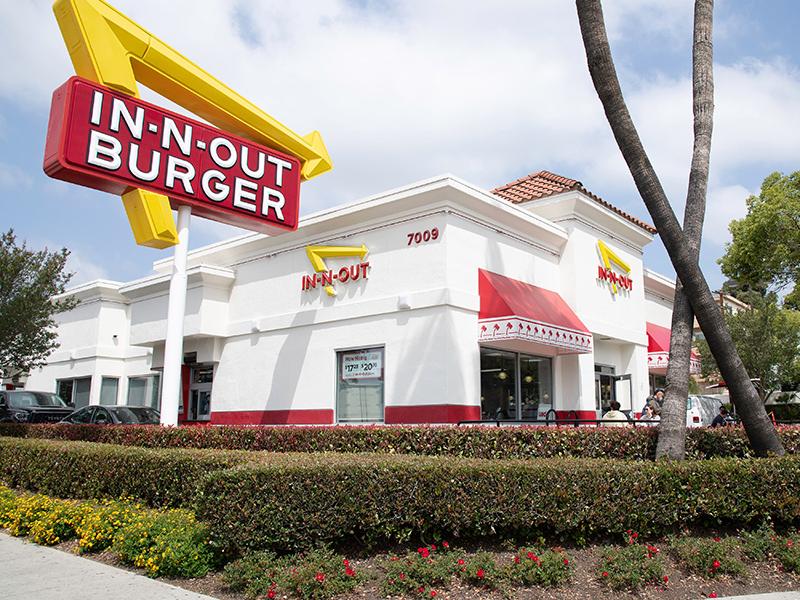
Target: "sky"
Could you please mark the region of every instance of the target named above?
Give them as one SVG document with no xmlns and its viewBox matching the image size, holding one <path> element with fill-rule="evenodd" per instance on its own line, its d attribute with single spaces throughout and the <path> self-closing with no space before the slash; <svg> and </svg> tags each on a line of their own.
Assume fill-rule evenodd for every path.
<svg viewBox="0 0 800 600">
<path fill-rule="evenodd" d="M 574 3 L 567 0 L 469 2 L 442 0 L 306 0 L 301 3 L 266 0 L 113 0 L 115 7 L 298 133 L 320 130 L 334 162 L 334 170 L 303 184 L 300 214 L 307 214 L 447 172 L 488 190 L 541 169 L 581 181 L 587 189 L 634 215 L 652 222 L 618 151 L 589 78 Z M 32 247 L 69 248 L 73 285 L 99 278 L 126 281 L 149 275 L 153 261 L 171 256 L 171 251 L 136 246 L 119 197 L 46 178 L 41 167 L 51 92 L 74 73 L 48 1 L 0 2 L 0 55 L 7 57 L 0 72 L 0 231 L 10 227 Z M 715 116 L 708 203 L 700 263 L 713 290 L 725 280 L 716 263 L 730 238 L 727 223 L 746 214 L 745 200 L 771 171 L 792 172 L 800 169 L 800 45 L 796 37 L 800 6 L 795 0 L 717 0 L 714 20 Z M 613 54 L 624 93 L 641 138 L 678 217 L 682 221 L 692 144 L 691 54 L 693 4 L 685 0 L 605 0 L 604 9 Z M 195 248 L 240 234 L 242 230 L 194 217 L 189 246 Z M 659 238 L 645 248 L 645 266 L 671 277 L 675 274 Z M 144 99 L 164 103 L 145 90 Z"/>
</svg>

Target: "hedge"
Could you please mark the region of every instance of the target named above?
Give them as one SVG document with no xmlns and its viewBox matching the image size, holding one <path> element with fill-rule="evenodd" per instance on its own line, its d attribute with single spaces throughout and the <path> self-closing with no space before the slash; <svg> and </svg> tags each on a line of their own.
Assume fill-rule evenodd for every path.
<svg viewBox="0 0 800 600">
<path fill-rule="evenodd" d="M 180 506 L 190 505 L 195 497 L 198 483 L 205 474 L 244 462 L 251 454 L 220 451 L 160 450 L 78 442 L 0 438 L 0 479 L 7 485 L 63 498 L 106 498 L 133 497 L 155 507 Z"/>
<path fill-rule="evenodd" d="M 495 460 L 377 454 L 296 453 L 260 453 L 211 450 L 149 449 L 80 442 L 0 438 L 0 482 L 61 497 L 90 498 L 130 496 L 153 506 L 180 506 L 194 509 L 199 519 L 209 525 L 212 544 L 230 558 L 250 550 L 270 549 L 283 552 L 309 548 L 321 543 L 337 545 L 359 540 L 368 545 L 438 538 L 476 540 L 491 538 L 529 540 L 544 536 L 584 539 L 620 535 L 631 528 L 647 535 L 661 535 L 694 526 L 744 526 L 770 520 L 794 526 L 800 522 L 800 456 L 763 459 L 714 459 L 678 463 L 568 458 Z"/>
<path fill-rule="evenodd" d="M 196 506 L 198 517 L 210 524 L 214 543 L 231 555 L 258 549 L 294 550 L 320 543 L 338 544 L 355 538 L 369 545 L 413 539 L 479 539 L 493 537 L 529 540 L 548 535 L 579 540 L 611 535 L 618 536 L 631 528 L 647 535 L 660 535 L 691 526 L 743 526 L 770 518 L 779 523 L 796 523 L 800 517 L 800 457 L 757 459 L 717 459 L 680 463 L 650 463 L 568 458 L 495 461 L 441 457 L 309 454 L 280 454 L 263 463 L 209 474 L 204 480 Z"/>
<path fill-rule="evenodd" d="M 19 437 L 67 439 L 147 447 L 217 448 L 235 450 L 260 450 L 276 452 L 370 452 L 390 454 L 441 455 L 477 458 L 521 458 L 570 456 L 584 458 L 615 458 L 645 460 L 654 458 L 658 429 L 647 427 L 614 428 L 592 427 L 531 427 L 405 426 L 237 427 L 231 426 L 166 428 L 158 426 L 35 425 L 15 424 L 0 424 L 0 435 Z M 750 457 L 752 453 L 743 429 L 739 427 L 693 428 L 687 430 L 687 457 L 697 459 L 720 457 Z M 785 426 L 777 428 L 788 453 L 800 453 L 800 427 Z"/>
</svg>

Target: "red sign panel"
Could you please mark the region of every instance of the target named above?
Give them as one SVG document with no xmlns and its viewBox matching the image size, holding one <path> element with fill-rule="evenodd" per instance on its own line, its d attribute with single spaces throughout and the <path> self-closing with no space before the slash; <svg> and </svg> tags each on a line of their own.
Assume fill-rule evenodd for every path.
<svg viewBox="0 0 800 600">
<path fill-rule="evenodd" d="M 275 229 L 296 230 L 298 222 L 301 161 L 293 157 L 77 77 L 72 77 L 53 93 L 43 170 L 51 177 L 120 195 L 133 186 L 168 196 L 173 204 L 189 204 L 196 215 L 254 230 L 275 233 Z"/>
</svg>

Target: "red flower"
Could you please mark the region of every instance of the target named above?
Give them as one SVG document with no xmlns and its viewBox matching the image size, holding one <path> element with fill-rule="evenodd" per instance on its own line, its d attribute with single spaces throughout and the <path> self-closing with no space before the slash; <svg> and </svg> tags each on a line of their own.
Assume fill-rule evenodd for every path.
<svg viewBox="0 0 800 600">
<path fill-rule="evenodd" d="M 714 537 L 713 540 L 715 542 L 720 542 L 721 540 L 721 538 L 719 537 Z"/>
<path fill-rule="evenodd" d="M 485 574 L 484 569 L 480 568 L 476 571 L 476 577 L 479 579 L 483 579 Z"/>
<path fill-rule="evenodd" d="M 667 584 L 669 582 L 669 578 L 666 574 L 663 578 L 664 583 Z"/>
<path fill-rule="evenodd" d="M 566 558 L 563 559 L 563 564 L 567 566 L 569 565 L 569 560 Z"/>
<path fill-rule="evenodd" d="M 789 540 L 787 540 L 786 546 L 790 548 L 793 546 L 793 542 L 790 538 Z"/>
<path fill-rule="evenodd" d="M 637 532 L 633 532 L 632 531 L 631 536 L 633 539 L 637 539 L 638 538 L 638 534 Z"/>
<path fill-rule="evenodd" d="M 430 597 L 432 598 L 436 597 L 437 593 L 435 590 L 432 590 L 430 593 Z"/>
<path fill-rule="evenodd" d="M 519 564 L 520 563 L 520 559 L 519 556 L 515 555 L 513 558 L 515 564 Z"/>
<path fill-rule="evenodd" d="M 716 560 L 714 560 L 712 564 L 712 568 L 715 570 L 719 568 L 721 565 L 720 561 Z"/>
<path fill-rule="evenodd" d="M 528 559 L 533 560 L 537 557 L 536 556 L 533 552 L 528 551 L 526 555 Z"/>
<path fill-rule="evenodd" d="M 345 570 L 345 574 L 350 577 L 354 577 L 356 574 L 356 573 L 349 565 Z"/>
<path fill-rule="evenodd" d="M 603 578 L 607 578 L 609 575 L 607 571 L 603 571 L 601 575 L 602 575 Z"/>
<path fill-rule="evenodd" d="M 443 548 L 448 549 L 449 549 L 449 543 L 447 541 L 443 541 L 442 544 Z"/>
<path fill-rule="evenodd" d="M 466 562 L 462 559 L 458 559 L 457 563 L 459 564 L 457 565 L 463 566 L 465 563 Z"/>
<path fill-rule="evenodd" d="M 400 573 L 399 575 L 399 579 L 402 580 L 404 580 L 406 576 L 404 573 Z"/>
<path fill-rule="evenodd" d="M 418 549 L 418 553 L 424 558 L 428 558 L 430 554 L 429 548 L 425 547 L 421 547 L 419 548 Z"/>
<path fill-rule="evenodd" d="M 274 599 L 276 595 L 275 591 L 272 589 L 270 589 L 267 594 L 267 598 L 270 599 Z"/>
<path fill-rule="evenodd" d="M 430 547 L 431 552 L 432 551 L 436 551 L 437 550 L 437 546 L 434 544 L 433 543 Z"/>
<path fill-rule="evenodd" d="M 717 598 L 717 594 L 716 592 L 712 592 L 708 594 L 708 598 Z"/>
<path fill-rule="evenodd" d="M 420 586 L 417 591 L 420 595 L 421 594 L 423 593 L 425 589 L 424 586 Z"/>
<path fill-rule="evenodd" d="M 321 572 L 317 572 L 315 576 L 316 581 L 321 582 L 319 583 L 324 582 L 325 578 L 325 574 Z"/>
<path fill-rule="evenodd" d="M 349 567 L 350 565 L 348 558 L 343 560 L 343 564 L 345 567 Z"/>
</svg>

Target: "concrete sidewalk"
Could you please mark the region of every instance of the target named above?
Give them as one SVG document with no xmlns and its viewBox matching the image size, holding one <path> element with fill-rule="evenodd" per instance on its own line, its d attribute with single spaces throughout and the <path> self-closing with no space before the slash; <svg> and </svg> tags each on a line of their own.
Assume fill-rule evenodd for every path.
<svg viewBox="0 0 800 600">
<path fill-rule="evenodd" d="M 111 566 L 54 549 L 40 546 L 0 533 L 0 598 L 7 600 L 137 600 L 145 599 L 160 600 L 214 600 L 212 597 L 192 592 Z"/>
<path fill-rule="evenodd" d="M 794 591 L 790 591 L 788 592 L 777 592 L 760 594 L 746 595 L 740 596 L 719 598 L 719 600 L 796 600 L 800 600 L 800 592 Z"/>
</svg>

